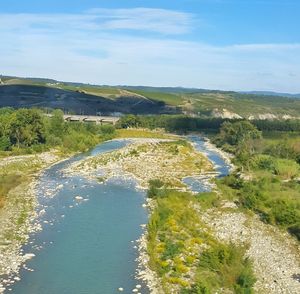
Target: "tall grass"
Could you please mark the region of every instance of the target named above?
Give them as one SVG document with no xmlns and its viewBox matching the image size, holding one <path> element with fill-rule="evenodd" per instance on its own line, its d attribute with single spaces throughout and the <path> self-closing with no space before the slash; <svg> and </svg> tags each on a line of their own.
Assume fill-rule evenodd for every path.
<svg viewBox="0 0 300 294">
<path fill-rule="evenodd" d="M 25 178 L 20 175 L 16 174 L 9 174 L 5 175 L 1 175 L 0 178 L 0 208 L 4 207 L 5 201 L 10 191 L 22 182 L 24 179 Z"/>
</svg>

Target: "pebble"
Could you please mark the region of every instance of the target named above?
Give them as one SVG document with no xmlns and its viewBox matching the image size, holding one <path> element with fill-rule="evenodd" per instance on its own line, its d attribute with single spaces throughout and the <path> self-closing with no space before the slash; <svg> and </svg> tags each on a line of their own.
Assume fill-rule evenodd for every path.
<svg viewBox="0 0 300 294">
<path fill-rule="evenodd" d="M 119 291 L 121 292 L 125 290 L 121 287 L 119 287 L 118 290 Z"/>
</svg>

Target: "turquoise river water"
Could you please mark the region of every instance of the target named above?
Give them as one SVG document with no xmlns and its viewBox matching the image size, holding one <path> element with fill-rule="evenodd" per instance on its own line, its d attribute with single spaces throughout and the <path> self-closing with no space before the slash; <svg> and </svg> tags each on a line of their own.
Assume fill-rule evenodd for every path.
<svg viewBox="0 0 300 294">
<path fill-rule="evenodd" d="M 144 233 L 141 224 L 147 224 L 147 211 L 142 205 L 145 201 L 145 191 L 137 190 L 133 181 L 115 178 L 103 184 L 88 180 L 80 176 L 64 175 L 63 170 L 71 163 L 79 160 L 89 155 L 94 155 L 118 149 L 131 142 L 124 140 L 117 140 L 101 144 L 88 153 L 73 157 L 46 170 L 40 178 L 37 190 L 38 194 L 40 218 L 43 230 L 32 235 L 29 242 L 24 248 L 24 253 L 34 253 L 35 257 L 28 261 L 20 273 L 21 280 L 15 283 L 7 293 L 20 294 L 107 294 L 120 293 L 117 288 L 124 287 L 124 293 L 131 293 L 137 283 L 142 286 L 139 292 L 145 294 L 149 293 L 146 286 L 135 278 L 135 273 L 137 266 L 136 258 L 138 254 L 135 241 Z M 230 168 L 217 152 L 207 149 L 202 138 L 191 135 L 190 139 L 198 150 L 205 153 L 215 166 L 221 177 L 228 174 Z M 206 191 L 210 189 L 207 185 L 196 179 L 191 178 L 186 180 L 188 185 L 195 191 Z M 47 196 L 51 191 L 56 193 L 54 197 Z M 79 201 L 74 198 L 79 195 L 84 199 Z"/>
</svg>

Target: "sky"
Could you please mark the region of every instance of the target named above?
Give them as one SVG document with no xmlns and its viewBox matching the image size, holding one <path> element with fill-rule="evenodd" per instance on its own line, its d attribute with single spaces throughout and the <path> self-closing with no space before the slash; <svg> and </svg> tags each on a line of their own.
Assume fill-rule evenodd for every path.
<svg viewBox="0 0 300 294">
<path fill-rule="evenodd" d="M 300 0 L 122 0 L 50 0 L 10 0 L 1 2 L 0 9 L 0 74 L 18 76 L 52 78 L 57 80 L 110 85 L 183 86 L 210 89 L 235 90 L 256 90 L 300 93 Z"/>
</svg>

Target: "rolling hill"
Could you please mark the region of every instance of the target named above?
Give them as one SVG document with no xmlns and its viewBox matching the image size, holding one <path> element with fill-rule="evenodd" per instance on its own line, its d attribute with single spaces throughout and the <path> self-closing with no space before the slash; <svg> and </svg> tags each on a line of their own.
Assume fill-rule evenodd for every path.
<svg viewBox="0 0 300 294">
<path fill-rule="evenodd" d="M 115 86 L 101 86 L 86 84 L 54 81 L 50 79 L 24 78 L 0 76 L 0 106 L 23 107 L 56 108 L 62 109 L 66 112 L 81 114 L 95 114 L 99 113 L 108 115 L 119 113 L 150 114 L 171 114 L 182 113 L 190 115 L 198 115 L 231 118 L 238 118 L 243 117 L 248 118 L 267 119 L 282 118 L 286 119 L 300 117 L 300 99 L 293 97 L 285 97 L 267 93 L 259 94 L 259 92 L 247 93 L 189 88 L 173 87 Z"/>
</svg>

